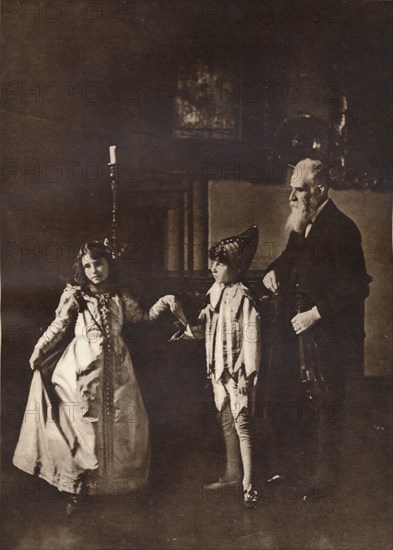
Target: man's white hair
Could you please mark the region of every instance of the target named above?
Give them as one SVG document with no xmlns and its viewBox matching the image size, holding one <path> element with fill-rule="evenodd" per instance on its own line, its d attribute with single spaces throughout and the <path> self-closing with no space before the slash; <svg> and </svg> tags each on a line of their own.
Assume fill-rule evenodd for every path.
<svg viewBox="0 0 393 550">
<path fill-rule="evenodd" d="M 321 161 L 307 158 L 298 162 L 296 165 L 291 179 L 295 180 L 300 178 L 303 175 L 308 175 L 307 179 L 308 183 L 313 184 L 319 184 L 324 185 L 327 189 L 329 186 L 329 173 L 326 165 Z"/>
</svg>

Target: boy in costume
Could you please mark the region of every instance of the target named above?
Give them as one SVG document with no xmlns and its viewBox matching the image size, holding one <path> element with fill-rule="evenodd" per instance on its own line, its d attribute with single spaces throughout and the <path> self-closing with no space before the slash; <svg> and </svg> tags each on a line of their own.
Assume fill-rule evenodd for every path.
<svg viewBox="0 0 393 550">
<path fill-rule="evenodd" d="M 181 338 L 205 338 L 206 350 L 207 371 L 212 383 L 215 404 L 218 409 L 225 443 L 226 455 L 226 469 L 223 477 L 216 482 L 205 486 L 207 490 L 214 490 L 227 485 L 234 485 L 242 482 L 245 507 L 254 508 L 258 497 L 253 478 L 253 439 L 251 421 L 261 354 L 260 320 L 254 295 L 242 281 L 254 257 L 258 243 L 258 228 L 253 226 L 240 235 L 223 239 L 210 248 L 211 271 L 215 281 L 207 293 L 207 303 L 198 318 L 204 326 L 204 335 L 201 326 L 189 327 Z"/>
</svg>

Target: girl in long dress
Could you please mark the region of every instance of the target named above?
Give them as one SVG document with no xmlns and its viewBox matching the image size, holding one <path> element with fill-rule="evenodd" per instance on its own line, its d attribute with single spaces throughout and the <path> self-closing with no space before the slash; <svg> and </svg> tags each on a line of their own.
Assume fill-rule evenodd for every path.
<svg viewBox="0 0 393 550">
<path fill-rule="evenodd" d="M 168 308 L 177 313 L 179 307 L 173 295 L 162 296 L 148 311 L 143 310 L 127 290 L 116 290 L 116 267 L 110 251 L 102 242 L 94 241 L 82 245 L 74 267 L 76 285 L 67 285 L 62 294 L 54 320 L 38 341 L 29 361 L 34 373 L 22 428 L 13 459 L 14 465 L 27 473 L 39 476 L 62 491 L 70 493 L 67 503 L 67 513 L 72 513 L 77 508 L 82 490 L 86 486 L 91 494 L 116 494 L 145 487 L 149 477 L 149 424 L 142 397 L 128 350 L 121 336 L 123 322 L 152 321 Z M 74 328 L 74 337 L 61 355 L 53 371 L 49 385 L 40 369 L 48 352 L 63 340 L 70 328 Z"/>
</svg>

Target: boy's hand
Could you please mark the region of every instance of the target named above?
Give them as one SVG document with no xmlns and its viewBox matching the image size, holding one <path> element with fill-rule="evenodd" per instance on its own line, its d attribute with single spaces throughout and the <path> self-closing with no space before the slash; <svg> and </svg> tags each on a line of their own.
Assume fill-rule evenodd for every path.
<svg viewBox="0 0 393 550">
<path fill-rule="evenodd" d="M 247 395 L 248 391 L 249 385 L 247 382 L 244 385 L 240 384 L 238 386 L 238 390 L 239 394 L 243 395 Z"/>
<path fill-rule="evenodd" d="M 243 375 L 239 377 L 238 384 L 238 390 L 239 394 L 243 395 L 247 395 L 247 394 L 254 384 L 254 379 L 255 373 L 253 373 L 247 378 Z"/>
<path fill-rule="evenodd" d="M 250 385 L 250 379 L 246 379 L 243 375 L 239 380 L 238 385 L 238 390 L 239 394 L 243 395 L 247 395 Z"/>
</svg>

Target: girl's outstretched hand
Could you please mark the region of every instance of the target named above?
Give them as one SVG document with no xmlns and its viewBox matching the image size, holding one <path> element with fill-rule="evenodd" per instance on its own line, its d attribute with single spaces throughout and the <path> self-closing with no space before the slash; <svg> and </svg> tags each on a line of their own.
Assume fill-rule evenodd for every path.
<svg viewBox="0 0 393 550">
<path fill-rule="evenodd" d="M 185 327 L 188 325 L 188 322 L 181 303 L 174 295 L 172 301 L 171 300 L 170 307 L 171 311 L 176 317 Z"/>
<path fill-rule="evenodd" d="M 40 349 L 38 348 L 34 348 L 34 350 L 31 356 L 29 362 L 31 370 L 35 370 L 39 368 L 42 360 L 42 353 Z"/>
</svg>

